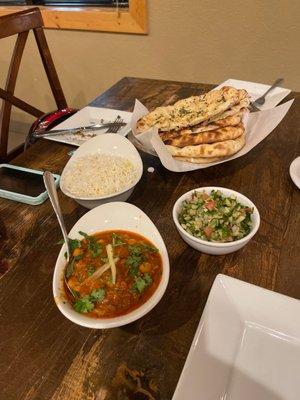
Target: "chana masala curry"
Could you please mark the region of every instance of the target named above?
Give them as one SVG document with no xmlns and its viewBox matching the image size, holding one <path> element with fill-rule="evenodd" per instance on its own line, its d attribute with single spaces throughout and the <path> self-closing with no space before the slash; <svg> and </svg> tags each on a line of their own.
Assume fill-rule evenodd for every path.
<svg viewBox="0 0 300 400">
<path fill-rule="evenodd" d="M 76 311 L 97 318 L 109 318 L 126 314 L 140 306 L 148 300 L 158 287 L 162 273 L 162 260 L 158 250 L 150 241 L 138 234 L 128 231 L 115 230 L 101 232 L 91 235 L 81 232 L 82 240 L 76 239 L 70 239 L 72 257 L 66 268 L 65 273 L 68 284 L 74 294 L 74 298 L 68 297 Z"/>
</svg>

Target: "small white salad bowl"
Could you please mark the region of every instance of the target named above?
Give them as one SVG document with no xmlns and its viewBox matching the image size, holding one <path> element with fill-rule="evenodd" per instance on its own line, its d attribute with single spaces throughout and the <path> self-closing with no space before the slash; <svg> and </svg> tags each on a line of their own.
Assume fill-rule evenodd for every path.
<svg viewBox="0 0 300 400">
<path fill-rule="evenodd" d="M 167 250 L 163 240 L 158 230 L 148 216 L 141 210 L 132 204 L 121 202 L 111 202 L 99 206 L 88 212 L 78 220 L 69 233 L 69 237 L 73 239 L 83 239 L 77 231 L 83 231 L 90 234 L 108 230 L 125 230 L 140 234 L 149 240 L 158 249 L 162 259 L 162 264 L 163 268 L 161 280 L 157 288 L 151 297 L 143 304 L 138 308 L 127 314 L 111 318 L 95 318 L 76 312 L 70 303 L 66 298 L 64 287 L 64 274 L 66 263 L 64 255 L 66 249 L 65 245 L 62 246 L 56 262 L 53 279 L 53 293 L 55 301 L 59 309 L 66 318 L 75 323 L 82 326 L 95 329 L 104 329 L 118 327 L 128 324 L 140 318 L 149 312 L 161 299 L 166 289 L 169 278 L 169 260 Z"/>
<path fill-rule="evenodd" d="M 80 146 L 74 153 L 66 165 L 62 173 L 60 187 L 63 193 L 69 197 L 73 198 L 77 202 L 83 206 L 90 209 L 105 203 L 115 201 L 126 201 L 130 196 L 139 180 L 141 179 L 143 171 L 143 164 L 140 156 L 138 152 L 131 142 L 123 136 L 116 134 L 102 134 L 104 135 L 99 135 L 89 140 Z M 64 185 L 64 176 L 66 172 L 77 158 L 85 155 L 89 155 L 92 154 L 102 154 L 123 157 L 131 161 L 135 168 L 137 173 L 137 176 L 134 182 L 128 187 L 126 187 L 120 191 L 109 195 L 100 197 L 98 196 L 91 196 L 79 197 L 70 192 Z M 88 162 L 85 168 L 89 168 Z"/>
<path fill-rule="evenodd" d="M 231 253 L 237 251 L 247 244 L 256 233 L 260 224 L 260 216 L 256 207 L 252 201 L 240 193 L 233 190 L 221 187 L 199 187 L 201 188 L 194 189 L 182 195 L 175 203 L 173 209 L 173 220 L 178 231 L 183 240 L 195 249 L 204 253 L 214 255 L 222 255 Z M 223 195 L 228 196 L 235 196 L 240 203 L 246 206 L 253 208 L 253 213 L 251 217 L 252 221 L 252 228 L 249 234 L 243 238 L 232 242 L 223 243 L 211 242 L 197 238 L 185 231 L 178 221 L 178 216 L 182 206 L 183 201 L 189 200 L 195 191 L 204 191 L 209 194 L 210 194 L 212 190 L 220 190 Z"/>
</svg>

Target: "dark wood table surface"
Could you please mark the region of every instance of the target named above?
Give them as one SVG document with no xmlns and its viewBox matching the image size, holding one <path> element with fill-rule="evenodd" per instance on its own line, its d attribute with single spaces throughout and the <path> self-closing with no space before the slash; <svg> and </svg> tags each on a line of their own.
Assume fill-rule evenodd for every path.
<svg viewBox="0 0 300 400">
<path fill-rule="evenodd" d="M 300 94 L 292 93 L 288 98 L 297 97 L 287 115 L 277 128 L 249 154 L 228 163 L 189 173 L 172 173 L 161 167 L 156 158 L 143 155 L 145 166 L 143 177 L 129 201 L 147 213 L 157 226 L 166 244 L 170 258 L 171 270 L 168 288 L 160 303 L 145 317 L 125 327 L 108 330 L 92 330 L 78 326 L 67 320 L 57 309 L 52 296 L 52 275 L 59 248 L 58 244 L 61 234 L 49 200 L 37 207 L 0 199 L 0 269 L 2 276 L 0 283 L 0 400 L 76 400 L 171 399 L 182 369 L 212 284 L 217 274 L 221 273 L 300 299 L 300 192 L 289 178 L 289 164 L 300 152 Z M 261 215 L 261 226 L 255 237 L 241 251 L 225 256 L 209 256 L 195 251 L 181 240 L 172 222 L 171 211 L 176 199 L 189 189 L 211 185 L 227 187 L 243 193 L 257 205 Z M 94 101 L 92 105 L 131 111 L 136 97 L 150 108 L 211 89 L 212 85 L 131 78 L 124 78 Z M 40 141 L 14 160 L 13 164 L 60 173 L 69 158 L 70 146 L 48 141 Z M 59 193 L 60 199 L 68 229 L 87 211 L 71 199 Z M 149 166 L 156 168 L 152 174 L 146 170 Z"/>
</svg>

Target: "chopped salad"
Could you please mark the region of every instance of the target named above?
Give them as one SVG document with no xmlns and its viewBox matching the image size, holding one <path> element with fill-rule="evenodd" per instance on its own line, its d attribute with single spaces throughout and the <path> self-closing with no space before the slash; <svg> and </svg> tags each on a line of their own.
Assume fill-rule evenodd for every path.
<svg viewBox="0 0 300 400">
<path fill-rule="evenodd" d="M 235 196 L 225 196 L 218 190 L 212 190 L 210 194 L 203 191 L 195 191 L 192 195 L 190 199 L 183 202 L 178 217 L 179 222 L 183 229 L 195 237 L 204 240 L 215 242 L 231 242 L 241 239 L 250 233 L 252 225 L 251 214 L 253 213 L 253 209 L 238 202 Z"/>
</svg>

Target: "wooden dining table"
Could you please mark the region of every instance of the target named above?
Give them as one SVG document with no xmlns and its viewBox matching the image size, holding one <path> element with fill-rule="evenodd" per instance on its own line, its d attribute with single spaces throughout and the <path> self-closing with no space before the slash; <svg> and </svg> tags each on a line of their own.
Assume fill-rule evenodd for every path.
<svg viewBox="0 0 300 400">
<path fill-rule="evenodd" d="M 142 209 L 153 220 L 164 240 L 170 257 L 170 280 L 163 298 L 151 312 L 135 322 L 119 328 L 104 330 L 93 330 L 76 325 L 62 315 L 55 304 L 52 293 L 52 279 L 54 267 L 60 247 L 61 232 L 49 200 L 38 206 L 28 205 L 4 199 L 0 199 L 0 381 L 0 400 L 115 400 L 132 399 L 166 400 L 171 399 L 183 367 L 211 287 L 217 274 L 221 273 L 296 298 L 300 300 L 300 192 L 290 179 L 289 166 L 293 159 L 300 155 L 300 93 L 291 93 L 287 99 L 295 98 L 293 105 L 283 120 L 271 134 L 246 155 L 232 161 L 193 172 L 177 173 L 167 171 L 156 157 L 141 152 L 145 173 L 128 201 Z M 192 249 L 178 235 L 172 219 L 172 207 L 177 198 L 189 190 L 205 186 L 221 186 L 241 192 L 254 202 L 261 214 L 261 224 L 258 232 L 250 242 L 238 252 L 222 256 L 210 256 Z M 90 105 L 132 111 L 136 97 L 150 109 L 163 104 L 170 104 L 181 98 L 199 94 L 211 89 L 214 85 L 133 78 L 125 77 L 94 100 Z M 69 158 L 70 145 L 44 140 L 40 140 L 11 162 L 13 164 L 60 174 Z M 87 210 L 60 192 L 59 198 L 68 230 Z"/>
</svg>

